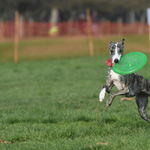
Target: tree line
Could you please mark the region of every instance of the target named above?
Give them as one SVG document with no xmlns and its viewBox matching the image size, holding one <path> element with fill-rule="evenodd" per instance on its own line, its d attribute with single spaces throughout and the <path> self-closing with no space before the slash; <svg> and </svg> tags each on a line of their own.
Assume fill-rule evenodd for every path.
<svg viewBox="0 0 150 150">
<path fill-rule="evenodd" d="M 3 20 L 13 20 L 14 18 L 14 14 L 15 10 L 18 10 L 21 16 L 22 15 L 26 21 L 32 19 L 36 21 L 44 21 L 48 22 L 49 21 L 51 17 L 52 9 L 55 8 L 58 10 L 59 14 L 59 21 L 67 21 L 70 19 L 75 20 L 79 19 L 80 12 L 81 13 L 85 13 L 85 8 L 90 8 L 91 13 L 93 12 L 91 11 L 96 11 L 98 15 L 98 19 L 100 20 L 104 20 L 117 21 L 118 18 L 120 18 L 125 22 L 131 22 L 138 21 L 142 22 L 146 21 L 146 10 L 150 5 L 150 0 L 0 0 L 0 19 Z"/>
</svg>

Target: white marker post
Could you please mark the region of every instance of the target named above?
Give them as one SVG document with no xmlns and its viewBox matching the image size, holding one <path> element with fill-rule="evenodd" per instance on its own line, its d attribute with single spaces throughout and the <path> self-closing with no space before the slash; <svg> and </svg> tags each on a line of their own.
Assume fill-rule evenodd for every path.
<svg viewBox="0 0 150 150">
<path fill-rule="evenodd" d="M 149 29 L 149 52 L 150 50 L 150 8 L 147 8 L 147 21 Z"/>
</svg>

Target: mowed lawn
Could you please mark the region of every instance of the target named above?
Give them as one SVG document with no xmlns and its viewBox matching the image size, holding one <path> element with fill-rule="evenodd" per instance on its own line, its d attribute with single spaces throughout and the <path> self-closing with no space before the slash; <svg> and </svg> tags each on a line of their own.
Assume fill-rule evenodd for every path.
<svg viewBox="0 0 150 150">
<path fill-rule="evenodd" d="M 105 64 L 105 60 L 110 56 L 106 55 L 91 58 L 89 57 L 74 59 L 68 59 L 48 61 L 36 61 L 22 62 L 17 64 L 9 63 L 1 63 L 0 66 L 0 140 L 6 141 L 6 143 L 0 143 L 0 149 L 23 150 L 74 150 L 83 149 L 88 150 L 115 149 L 136 149 L 149 149 L 150 145 L 150 125 L 139 116 L 135 100 L 131 101 L 120 101 L 120 97 L 116 97 L 111 107 L 107 108 L 106 105 L 106 101 L 109 95 L 107 94 L 104 103 L 99 103 L 98 97 L 101 87 L 105 84 L 105 80 L 107 72 L 107 67 Z M 138 72 L 145 77 L 150 79 L 150 74 L 149 70 L 150 62 L 150 55 L 148 55 L 148 61 L 145 67 Z M 147 111 L 150 117 L 150 107 L 148 106 Z"/>
<path fill-rule="evenodd" d="M 28 39 L 19 41 L 19 53 L 18 51 L 19 58 L 19 62 L 25 61 L 40 60 L 53 60 L 65 58 L 79 58 L 87 56 L 89 56 L 89 45 L 88 38 L 84 37 L 75 37 L 71 38 L 67 37 L 62 37 L 60 38 L 54 38 Z M 141 51 L 145 53 L 150 52 L 149 48 L 148 35 L 132 35 L 128 36 L 118 36 L 102 38 L 96 37 L 98 38 L 93 38 L 94 55 L 97 56 L 104 55 L 108 54 L 108 46 L 110 42 L 111 41 L 118 42 L 122 39 L 124 38 L 125 40 L 125 53 L 136 51 Z M 14 60 L 14 43 L 15 42 L 11 41 L 0 42 L 0 62 L 13 62 Z"/>
<path fill-rule="evenodd" d="M 109 37 L 102 39 L 94 39 L 94 43 L 95 57 L 91 58 L 89 57 L 88 46 L 88 40 L 83 38 L 77 39 L 61 39 L 24 40 L 19 43 L 19 63 L 13 63 L 13 54 L 14 42 L 8 42 L 0 43 L 0 128 L 0 149 L 5 150 L 85 150 L 97 150 L 106 149 L 111 150 L 122 149 L 124 150 L 131 149 L 138 150 L 150 148 L 150 125 L 139 116 L 135 100 L 131 101 L 121 101 L 120 97 L 116 97 L 112 103 L 111 107 L 107 108 L 106 103 L 109 94 L 106 94 L 105 101 L 100 104 L 98 99 L 101 88 L 105 83 L 108 68 L 105 63 L 105 60 L 109 58 L 108 45 L 110 41 L 119 41 L 124 37 Z M 142 36 L 125 36 L 125 54 L 134 51 L 140 51 L 146 53 L 148 60 L 145 66 L 137 73 L 150 80 L 150 54 L 148 54 L 148 38 L 147 34 Z M 150 117 L 150 107 L 148 104 L 147 112 Z M 117 90 L 114 86 L 113 91 Z"/>
</svg>

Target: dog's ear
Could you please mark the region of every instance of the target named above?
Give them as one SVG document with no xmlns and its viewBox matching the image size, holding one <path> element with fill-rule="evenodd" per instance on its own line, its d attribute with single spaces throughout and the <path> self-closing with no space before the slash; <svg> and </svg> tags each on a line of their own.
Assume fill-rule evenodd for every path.
<svg viewBox="0 0 150 150">
<path fill-rule="evenodd" d="M 124 43 L 125 39 L 122 39 L 119 43 L 122 45 L 124 45 Z"/>
<path fill-rule="evenodd" d="M 108 47 L 110 48 L 108 49 L 110 49 L 113 42 L 111 40 L 110 43 Z"/>
<path fill-rule="evenodd" d="M 110 45 L 112 42 L 113 41 L 110 41 Z"/>
</svg>

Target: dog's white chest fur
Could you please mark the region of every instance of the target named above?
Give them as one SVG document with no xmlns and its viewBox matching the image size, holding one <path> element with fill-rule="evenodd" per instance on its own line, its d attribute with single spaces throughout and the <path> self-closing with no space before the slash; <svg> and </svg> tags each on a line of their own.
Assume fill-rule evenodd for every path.
<svg viewBox="0 0 150 150">
<path fill-rule="evenodd" d="M 111 81 L 113 81 L 114 86 L 115 85 L 118 90 L 122 90 L 123 89 L 123 85 L 121 81 L 120 80 L 120 75 L 115 73 L 113 70 L 110 71 Z"/>
</svg>

